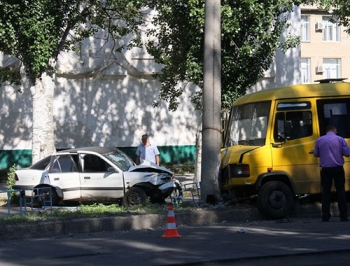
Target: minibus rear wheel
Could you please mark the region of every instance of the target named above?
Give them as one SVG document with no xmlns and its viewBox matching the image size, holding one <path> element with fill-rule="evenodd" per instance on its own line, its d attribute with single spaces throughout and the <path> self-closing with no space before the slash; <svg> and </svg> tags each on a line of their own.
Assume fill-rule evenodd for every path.
<svg viewBox="0 0 350 266">
<path fill-rule="evenodd" d="M 258 193 L 258 207 L 260 212 L 265 216 L 270 219 L 280 219 L 286 217 L 291 211 L 294 203 L 294 199 L 293 194 L 290 188 L 284 183 L 280 181 L 271 181 L 264 184 L 261 188 Z"/>
</svg>

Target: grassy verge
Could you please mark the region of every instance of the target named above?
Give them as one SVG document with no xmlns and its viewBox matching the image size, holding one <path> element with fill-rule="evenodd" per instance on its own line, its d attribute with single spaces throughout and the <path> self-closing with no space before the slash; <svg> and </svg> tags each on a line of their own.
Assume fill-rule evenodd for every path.
<svg viewBox="0 0 350 266">
<path fill-rule="evenodd" d="M 166 204 L 158 205 L 147 203 L 146 206 L 135 206 L 126 208 L 117 204 L 112 204 L 108 205 L 102 204 L 80 205 L 75 208 L 68 208 L 62 207 L 53 209 L 52 214 L 50 209 L 37 211 L 36 212 L 28 211 L 26 215 L 15 215 L 0 217 L 0 226 L 3 225 L 39 222 L 61 220 L 68 220 L 86 218 L 98 218 L 116 216 L 136 215 L 147 214 L 165 214 L 168 208 Z M 191 204 L 187 203 L 183 203 L 173 208 L 177 211 L 186 210 L 190 210 L 196 208 Z"/>
</svg>

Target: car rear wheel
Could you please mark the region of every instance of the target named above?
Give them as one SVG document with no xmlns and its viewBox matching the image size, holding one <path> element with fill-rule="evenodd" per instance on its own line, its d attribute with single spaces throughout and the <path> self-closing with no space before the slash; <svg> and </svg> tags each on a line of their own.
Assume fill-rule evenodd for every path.
<svg viewBox="0 0 350 266">
<path fill-rule="evenodd" d="M 145 191 L 140 188 L 136 187 L 132 187 L 126 192 L 123 199 L 123 203 L 125 207 L 128 207 L 136 205 L 143 205 L 143 207 L 146 203 L 146 200 L 147 196 L 145 192 Z"/>
<path fill-rule="evenodd" d="M 45 204 L 45 206 L 49 206 L 50 205 L 49 198 L 49 193 L 50 193 L 49 189 L 41 189 L 39 190 L 35 190 L 37 204 L 38 203 L 42 208 Z M 60 200 L 56 192 L 56 191 L 53 190 L 51 191 L 52 195 L 52 206 L 57 206 Z"/>
</svg>

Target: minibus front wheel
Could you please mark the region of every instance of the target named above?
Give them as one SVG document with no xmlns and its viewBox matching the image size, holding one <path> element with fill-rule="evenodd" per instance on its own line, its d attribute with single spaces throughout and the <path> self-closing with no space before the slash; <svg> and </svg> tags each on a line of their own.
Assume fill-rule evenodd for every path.
<svg viewBox="0 0 350 266">
<path fill-rule="evenodd" d="M 260 212 L 265 216 L 270 219 L 280 219 L 286 217 L 291 211 L 294 203 L 294 199 L 293 194 L 290 188 L 284 183 L 280 181 L 269 181 L 263 185 L 260 189 L 258 193 L 258 207 Z"/>
</svg>

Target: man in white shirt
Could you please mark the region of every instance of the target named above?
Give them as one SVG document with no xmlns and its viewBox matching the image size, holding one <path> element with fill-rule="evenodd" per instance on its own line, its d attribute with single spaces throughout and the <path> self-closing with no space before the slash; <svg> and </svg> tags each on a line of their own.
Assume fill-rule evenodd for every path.
<svg viewBox="0 0 350 266">
<path fill-rule="evenodd" d="M 136 154 L 137 158 L 136 159 L 136 163 L 138 166 L 141 162 L 141 158 L 143 160 L 149 161 L 158 165 L 160 164 L 159 154 L 160 154 L 156 145 L 155 144 L 151 144 L 150 141 L 149 137 L 147 134 L 143 134 L 141 139 L 142 143 L 137 147 Z"/>
</svg>

